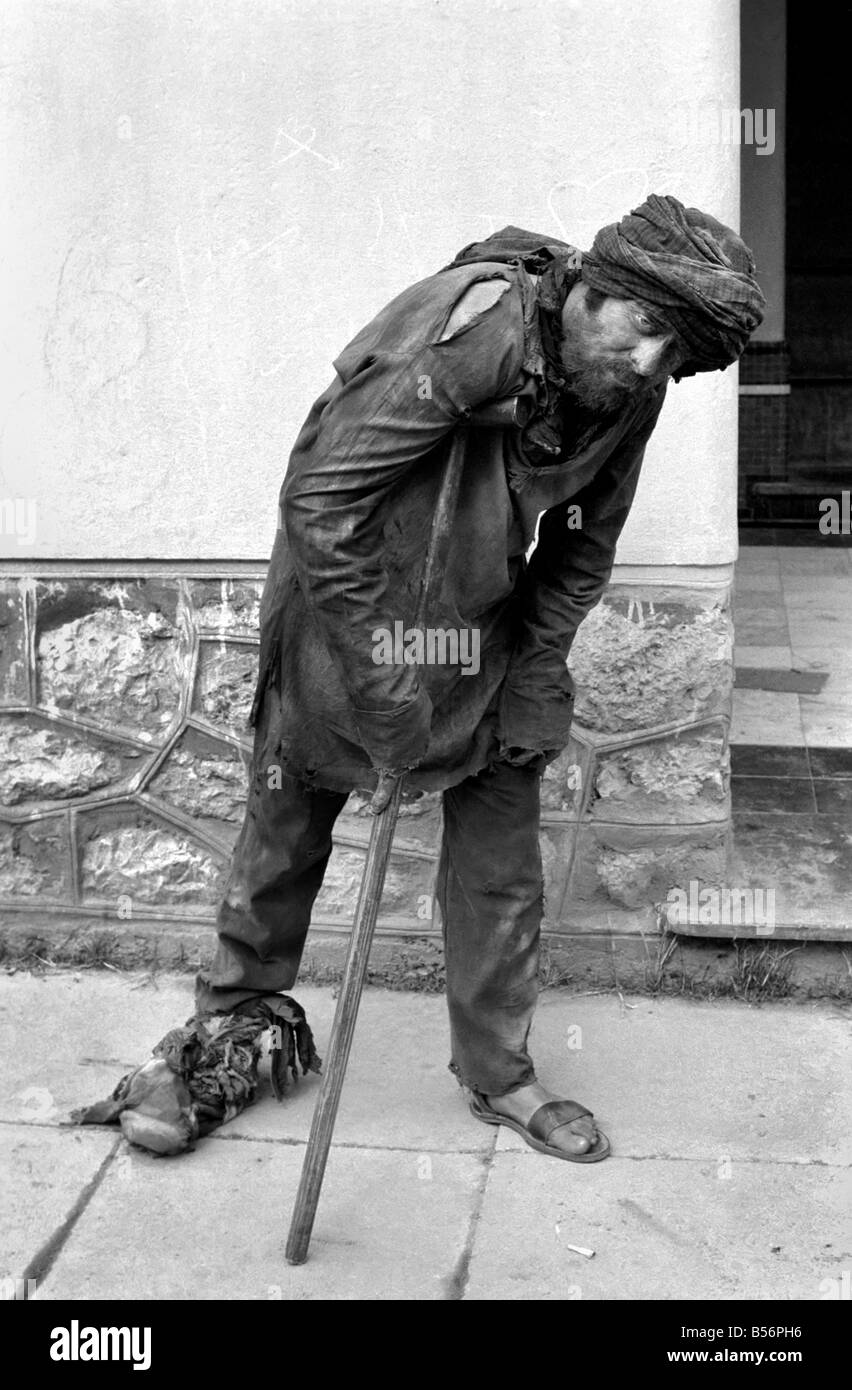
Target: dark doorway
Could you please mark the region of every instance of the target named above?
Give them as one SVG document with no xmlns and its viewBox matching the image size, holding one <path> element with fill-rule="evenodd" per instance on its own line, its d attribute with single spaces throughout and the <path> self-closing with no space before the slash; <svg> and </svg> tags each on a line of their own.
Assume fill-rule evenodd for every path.
<svg viewBox="0 0 852 1390">
<path fill-rule="evenodd" d="M 852 485 L 852 130 L 847 34 L 852 30 L 852 0 L 744 0 L 741 9 L 741 100 L 745 117 L 751 108 L 777 106 L 778 142 L 771 160 L 744 146 L 742 154 L 742 232 L 756 254 L 759 277 L 767 295 L 767 314 L 740 363 L 739 507 L 741 541 L 762 543 L 771 538 L 748 535 L 750 528 L 786 528 L 789 542 L 813 542 L 828 497 L 836 499 L 849 514 L 847 491 Z M 828 544 L 852 544 L 847 527 L 842 534 L 817 537 Z"/>
<path fill-rule="evenodd" d="M 787 474 L 789 482 L 806 484 L 808 493 L 823 487 L 830 493 L 852 480 L 852 118 L 850 114 L 849 36 L 852 31 L 852 3 L 808 3 L 792 0 L 788 3 L 786 181 L 786 316 L 791 385 Z"/>
</svg>

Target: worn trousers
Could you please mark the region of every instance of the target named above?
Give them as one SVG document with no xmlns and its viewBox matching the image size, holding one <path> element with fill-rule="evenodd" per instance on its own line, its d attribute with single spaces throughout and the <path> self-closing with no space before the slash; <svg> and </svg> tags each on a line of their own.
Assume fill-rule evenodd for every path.
<svg viewBox="0 0 852 1390">
<path fill-rule="evenodd" d="M 443 793 L 443 829 L 435 892 L 442 918 L 451 1040 L 450 1068 L 461 1084 L 489 1095 L 504 1095 L 536 1079 L 527 1041 L 537 996 L 540 927 L 543 910 L 543 884 L 539 838 L 541 761 L 522 768 L 499 761 Z M 227 1012 L 259 994 L 290 990 L 295 984 L 315 901 L 331 854 L 333 825 L 346 802 L 346 794 L 310 787 L 281 771 L 269 789 L 262 768 L 256 768 L 217 923 L 218 945 L 211 967 L 198 975 L 196 993 L 198 1011 Z"/>
</svg>

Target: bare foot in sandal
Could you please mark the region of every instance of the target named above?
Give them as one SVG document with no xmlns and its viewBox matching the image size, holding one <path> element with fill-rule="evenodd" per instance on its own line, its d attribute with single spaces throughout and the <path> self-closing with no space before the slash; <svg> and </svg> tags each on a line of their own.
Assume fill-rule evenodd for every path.
<svg viewBox="0 0 852 1390">
<path fill-rule="evenodd" d="M 545 1088 L 537 1081 L 505 1095 L 489 1095 L 485 1097 L 491 1109 L 526 1126 L 534 1113 L 542 1106 L 563 1099 Z M 584 1154 L 598 1142 L 598 1131 L 592 1116 L 585 1116 L 560 1125 L 549 1134 L 547 1142 L 551 1146 L 569 1153 Z"/>
</svg>

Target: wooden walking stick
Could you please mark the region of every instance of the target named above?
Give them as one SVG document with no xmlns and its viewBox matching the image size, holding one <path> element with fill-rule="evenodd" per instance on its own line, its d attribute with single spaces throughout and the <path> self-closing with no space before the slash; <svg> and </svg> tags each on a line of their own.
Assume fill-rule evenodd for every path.
<svg viewBox="0 0 852 1390">
<path fill-rule="evenodd" d="M 306 1260 L 347 1065 L 403 789 L 404 776 L 395 776 L 388 804 L 373 820 L 361 887 L 321 1087 L 312 1122 L 285 1252 L 287 1261 L 296 1266 Z M 414 624 L 422 627 L 442 579 L 459 489 L 468 429 L 472 424 L 497 428 L 522 422 L 520 397 L 510 397 L 479 408 L 455 427 L 435 509 Z"/>
</svg>

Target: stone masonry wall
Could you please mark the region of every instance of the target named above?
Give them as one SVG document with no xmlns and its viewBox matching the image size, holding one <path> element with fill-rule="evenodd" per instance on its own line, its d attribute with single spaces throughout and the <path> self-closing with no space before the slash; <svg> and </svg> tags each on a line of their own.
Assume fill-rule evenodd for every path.
<svg viewBox="0 0 852 1390">
<path fill-rule="evenodd" d="M 172 577 L 75 579 L 26 577 L 0 579 L 0 909 L 123 922 L 212 922 L 243 811 L 250 739 L 246 721 L 255 681 L 261 575 L 203 579 L 178 573 Z M 732 690 L 732 629 L 727 590 L 613 585 L 579 630 L 569 662 L 578 690 L 571 744 L 544 775 L 541 843 L 546 877 L 546 927 L 565 936 L 655 931 L 658 907 L 670 888 L 724 883 L 730 824 L 727 736 Z M 386 882 L 381 926 L 419 936 L 439 930 L 431 889 L 440 832 L 440 796 L 422 796 L 405 800 Z M 337 825 L 336 846 L 314 917 L 315 925 L 345 927 L 352 919 L 370 825 L 365 798 L 354 793 Z"/>
</svg>

